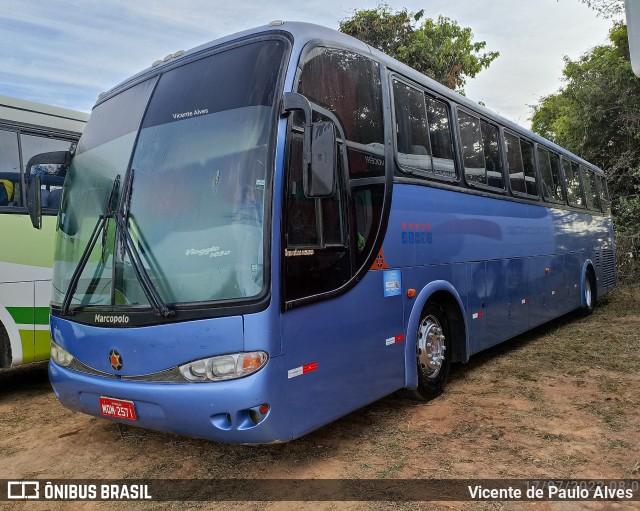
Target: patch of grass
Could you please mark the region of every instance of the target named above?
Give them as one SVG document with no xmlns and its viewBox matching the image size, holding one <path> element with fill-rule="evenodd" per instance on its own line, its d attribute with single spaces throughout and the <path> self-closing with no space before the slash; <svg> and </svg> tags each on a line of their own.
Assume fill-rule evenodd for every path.
<svg viewBox="0 0 640 511">
<path fill-rule="evenodd" d="M 395 463 L 395 464 L 388 468 L 377 472 L 376 476 L 381 479 L 386 479 L 393 478 L 405 467 L 406 463 L 403 461 L 399 461 Z"/>
<path fill-rule="evenodd" d="M 623 406 L 612 400 L 606 400 L 604 401 L 593 401 L 589 403 L 587 409 L 606 423 L 609 428 L 615 431 L 622 429 L 622 424 L 624 420 L 626 412 Z"/>
<path fill-rule="evenodd" d="M 620 386 L 620 381 L 607 376 L 603 376 L 598 383 L 598 388 L 604 393 L 618 393 Z"/>
<path fill-rule="evenodd" d="M 610 440 L 606 442 L 606 450 L 611 450 L 620 449 L 624 450 L 631 449 L 632 445 L 628 442 L 620 439 L 613 439 L 615 440 Z"/>
</svg>

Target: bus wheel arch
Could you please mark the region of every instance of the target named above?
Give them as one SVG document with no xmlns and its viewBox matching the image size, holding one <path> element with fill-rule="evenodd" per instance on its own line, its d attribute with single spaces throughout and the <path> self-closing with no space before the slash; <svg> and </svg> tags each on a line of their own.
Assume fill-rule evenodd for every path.
<svg viewBox="0 0 640 511">
<path fill-rule="evenodd" d="M 408 327 L 408 333 L 412 342 L 408 344 L 407 371 L 407 386 L 410 397 L 425 400 L 433 399 L 441 393 L 448 379 L 451 363 L 468 360 L 466 328 L 460 298 L 449 283 L 436 289 L 429 289 L 428 285 L 419 296 L 414 305 Z M 411 349 L 414 343 L 416 348 Z"/>
</svg>

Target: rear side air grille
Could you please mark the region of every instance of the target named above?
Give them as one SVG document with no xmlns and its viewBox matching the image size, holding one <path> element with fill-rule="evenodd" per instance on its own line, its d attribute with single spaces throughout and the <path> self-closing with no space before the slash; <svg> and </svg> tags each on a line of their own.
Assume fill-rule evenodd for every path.
<svg viewBox="0 0 640 511">
<path fill-rule="evenodd" d="M 609 288 L 615 286 L 616 282 L 615 261 L 615 255 L 613 250 L 602 250 L 602 269 L 603 283 L 604 287 Z"/>
</svg>

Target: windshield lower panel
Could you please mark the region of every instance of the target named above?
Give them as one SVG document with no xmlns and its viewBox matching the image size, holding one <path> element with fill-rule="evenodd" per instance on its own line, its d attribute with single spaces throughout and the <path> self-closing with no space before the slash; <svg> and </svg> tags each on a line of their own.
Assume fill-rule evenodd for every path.
<svg viewBox="0 0 640 511">
<path fill-rule="evenodd" d="M 255 300 L 265 294 L 265 216 L 270 208 L 268 202 L 277 115 L 274 111 L 283 59 L 288 45 L 280 38 L 245 43 L 175 68 L 119 94 L 96 107 L 87 127 L 87 144 L 80 142 L 67 179 L 59 220 L 54 279 L 53 305 L 62 303 L 74 271 L 100 216 L 107 213 L 108 196 L 118 175 L 121 181 L 131 171 L 131 194 L 118 193 L 120 211 L 126 211 L 125 226 L 138 251 L 145 270 L 163 302 L 174 305 L 205 306 Z M 70 307 L 77 310 L 88 306 L 113 307 L 149 305 L 129 258 L 122 248 L 122 233 L 117 233 L 116 222 L 110 217 L 81 274 Z M 135 108 L 122 109 L 128 93 L 138 98 Z M 127 125 L 120 134 L 112 123 Z"/>
</svg>

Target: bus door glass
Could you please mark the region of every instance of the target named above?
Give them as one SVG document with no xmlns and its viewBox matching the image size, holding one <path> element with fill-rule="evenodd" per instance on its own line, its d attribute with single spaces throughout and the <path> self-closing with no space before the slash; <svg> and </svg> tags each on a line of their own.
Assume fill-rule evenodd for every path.
<svg viewBox="0 0 640 511">
<path fill-rule="evenodd" d="M 302 192 L 302 131 L 295 116 L 289 132 L 290 149 L 285 203 L 286 227 L 283 275 L 286 305 L 283 321 L 283 349 L 292 368 L 307 363 L 316 363 L 323 385 L 317 386 L 313 377 L 290 379 L 288 391 L 293 414 L 311 424 L 327 413 L 347 412 L 363 400 L 371 400 L 403 385 L 404 373 L 397 368 L 403 366 L 405 343 L 394 340 L 403 338 L 402 298 L 400 292 L 385 298 L 385 271 L 370 271 L 354 286 L 345 286 L 371 258 L 381 222 L 386 179 L 385 174 L 384 129 L 380 69 L 377 62 L 347 51 L 317 47 L 305 56 L 297 91 L 309 99 L 316 114 L 314 120 L 331 120 L 336 123 L 340 148 L 338 190 L 334 196 L 326 199 L 310 199 Z M 344 392 L 346 386 L 361 389 L 358 393 Z M 400 279 L 398 270 L 393 274 L 399 288 Z M 314 402 L 313 410 L 303 403 Z"/>
</svg>

